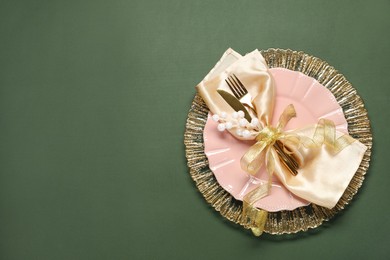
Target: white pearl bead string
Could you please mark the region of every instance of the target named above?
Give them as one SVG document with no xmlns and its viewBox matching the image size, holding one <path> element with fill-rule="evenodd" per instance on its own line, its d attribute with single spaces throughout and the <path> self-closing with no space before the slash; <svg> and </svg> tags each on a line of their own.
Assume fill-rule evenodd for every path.
<svg viewBox="0 0 390 260">
<path fill-rule="evenodd" d="M 250 123 L 245 117 L 244 111 L 240 111 L 234 112 L 230 115 L 230 120 L 226 112 L 221 112 L 220 114 L 216 114 L 212 115 L 212 121 L 219 123 L 217 126 L 218 131 L 222 132 L 226 130 L 229 130 L 233 128 L 237 128 L 236 132 L 235 132 L 238 136 L 246 138 L 257 135 L 260 130 L 260 126 L 258 118 L 253 118 Z"/>
</svg>

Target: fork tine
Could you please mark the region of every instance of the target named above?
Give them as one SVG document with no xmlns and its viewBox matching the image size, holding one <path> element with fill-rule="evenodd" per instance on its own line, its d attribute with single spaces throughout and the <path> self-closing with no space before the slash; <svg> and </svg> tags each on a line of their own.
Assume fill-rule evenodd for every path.
<svg viewBox="0 0 390 260">
<path fill-rule="evenodd" d="M 230 76 L 229 79 L 230 82 L 233 86 L 235 90 L 238 94 L 239 98 L 238 96 L 239 99 L 246 94 L 242 92 L 241 89 L 241 88 L 232 76 Z"/>
<path fill-rule="evenodd" d="M 232 76 L 231 77 L 230 75 L 229 80 L 231 84 L 234 88 L 236 92 L 237 92 L 239 97 L 238 97 L 239 99 L 243 97 L 246 94 Z"/>
<path fill-rule="evenodd" d="M 237 77 L 234 73 L 233 76 L 238 84 L 238 87 L 239 85 L 241 91 L 245 93 L 243 95 L 247 94 L 248 92 L 247 90 L 242 83 Z"/>
<path fill-rule="evenodd" d="M 235 97 L 239 99 L 240 97 L 241 99 L 241 96 L 236 89 L 234 85 L 231 81 L 230 77 L 229 76 L 226 80 L 225 78 L 225 81 L 229 87 L 230 89 L 233 93 Z"/>
</svg>

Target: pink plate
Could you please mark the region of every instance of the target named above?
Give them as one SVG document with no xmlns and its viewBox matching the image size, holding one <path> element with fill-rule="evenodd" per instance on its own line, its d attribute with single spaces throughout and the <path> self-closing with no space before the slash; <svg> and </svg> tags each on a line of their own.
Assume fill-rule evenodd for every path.
<svg viewBox="0 0 390 260">
<path fill-rule="evenodd" d="M 276 89 L 276 99 L 273 120 L 273 124 L 275 125 L 284 109 L 288 104 L 293 104 L 297 113 L 297 117 L 291 120 L 286 127 L 286 130 L 293 129 L 316 123 L 321 118 L 326 118 L 332 120 L 335 124 L 338 131 L 348 133 L 347 127 L 348 125 L 344 116 L 342 109 L 331 92 L 314 79 L 299 72 L 281 68 L 274 68 L 269 70 L 274 77 Z M 240 159 L 253 143 L 240 141 L 236 139 L 226 131 L 221 133 L 217 131 L 217 123 L 213 122 L 209 114 L 204 131 L 204 137 L 205 153 L 208 158 L 210 167 L 220 185 L 237 199 L 241 201 L 245 194 L 254 188 L 258 184 L 267 181 L 267 174 L 265 169 L 261 169 L 254 178 L 240 168 Z M 272 187 L 271 194 L 260 200 L 254 206 L 273 212 L 283 210 L 292 210 L 298 207 L 305 206 L 310 203 L 290 193 L 274 176 Z"/>
</svg>

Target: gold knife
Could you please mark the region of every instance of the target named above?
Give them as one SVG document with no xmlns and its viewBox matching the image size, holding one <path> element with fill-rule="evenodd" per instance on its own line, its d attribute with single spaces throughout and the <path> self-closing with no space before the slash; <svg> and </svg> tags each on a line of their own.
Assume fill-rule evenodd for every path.
<svg viewBox="0 0 390 260">
<path fill-rule="evenodd" d="M 243 111 L 245 115 L 244 117 L 249 121 L 247 122 L 251 122 L 252 119 L 250 115 L 244 105 L 234 96 L 228 92 L 227 91 L 218 89 L 217 91 L 228 104 L 236 111 Z"/>
</svg>

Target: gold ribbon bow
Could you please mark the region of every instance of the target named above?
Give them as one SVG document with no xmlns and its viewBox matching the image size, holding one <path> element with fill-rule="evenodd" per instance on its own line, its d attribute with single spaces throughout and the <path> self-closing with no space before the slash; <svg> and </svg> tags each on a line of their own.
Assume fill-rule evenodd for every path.
<svg viewBox="0 0 390 260">
<path fill-rule="evenodd" d="M 286 125 L 292 118 L 296 116 L 296 113 L 293 105 L 288 105 L 280 117 L 278 124 L 276 128 L 268 125 L 263 128 L 256 137 L 256 141 L 257 141 L 241 159 L 241 167 L 250 174 L 255 175 L 260 169 L 263 163 L 266 162 L 268 172 L 272 174 L 274 169 L 273 168 L 274 154 L 276 153 L 273 146 L 275 142 L 279 140 L 297 138 L 297 136 L 292 134 L 288 135 L 284 134 L 283 130 Z"/>
<path fill-rule="evenodd" d="M 237 135 L 235 127 L 229 130 L 232 135 L 241 140 L 253 140 L 257 142 L 241 157 L 241 166 L 243 170 L 254 176 L 265 163 L 269 178 L 268 183 L 261 184 L 245 195 L 243 199 L 243 217 L 247 219 L 250 227 L 255 235 L 261 235 L 267 218 L 267 212 L 254 206 L 256 202 L 271 192 L 270 186 L 272 176 L 276 175 L 282 184 L 292 193 L 299 197 L 318 205 L 330 208 L 334 207 L 342 195 L 359 166 L 367 147 L 351 137 L 337 132 L 332 121 L 320 119 L 316 125 L 312 125 L 291 131 L 284 131 L 285 126 L 296 115 L 294 106 L 290 105 L 286 107 L 275 127 L 271 124 L 275 100 L 275 86 L 264 59 L 257 50 L 242 57 L 233 51 L 229 49 L 215 67 L 196 88 L 213 114 L 224 112 L 231 113 L 233 109 L 217 94 L 217 89 L 228 89 L 224 81 L 227 76 L 233 74 L 239 75 L 245 86 L 253 98 L 252 103 L 262 127 L 258 133 L 247 138 Z M 294 177 L 281 161 L 278 154 L 275 150 L 274 145 L 277 141 L 282 143 L 284 147 L 288 147 L 288 152 L 294 153 L 294 157 L 299 161 L 299 173 Z"/>
</svg>

